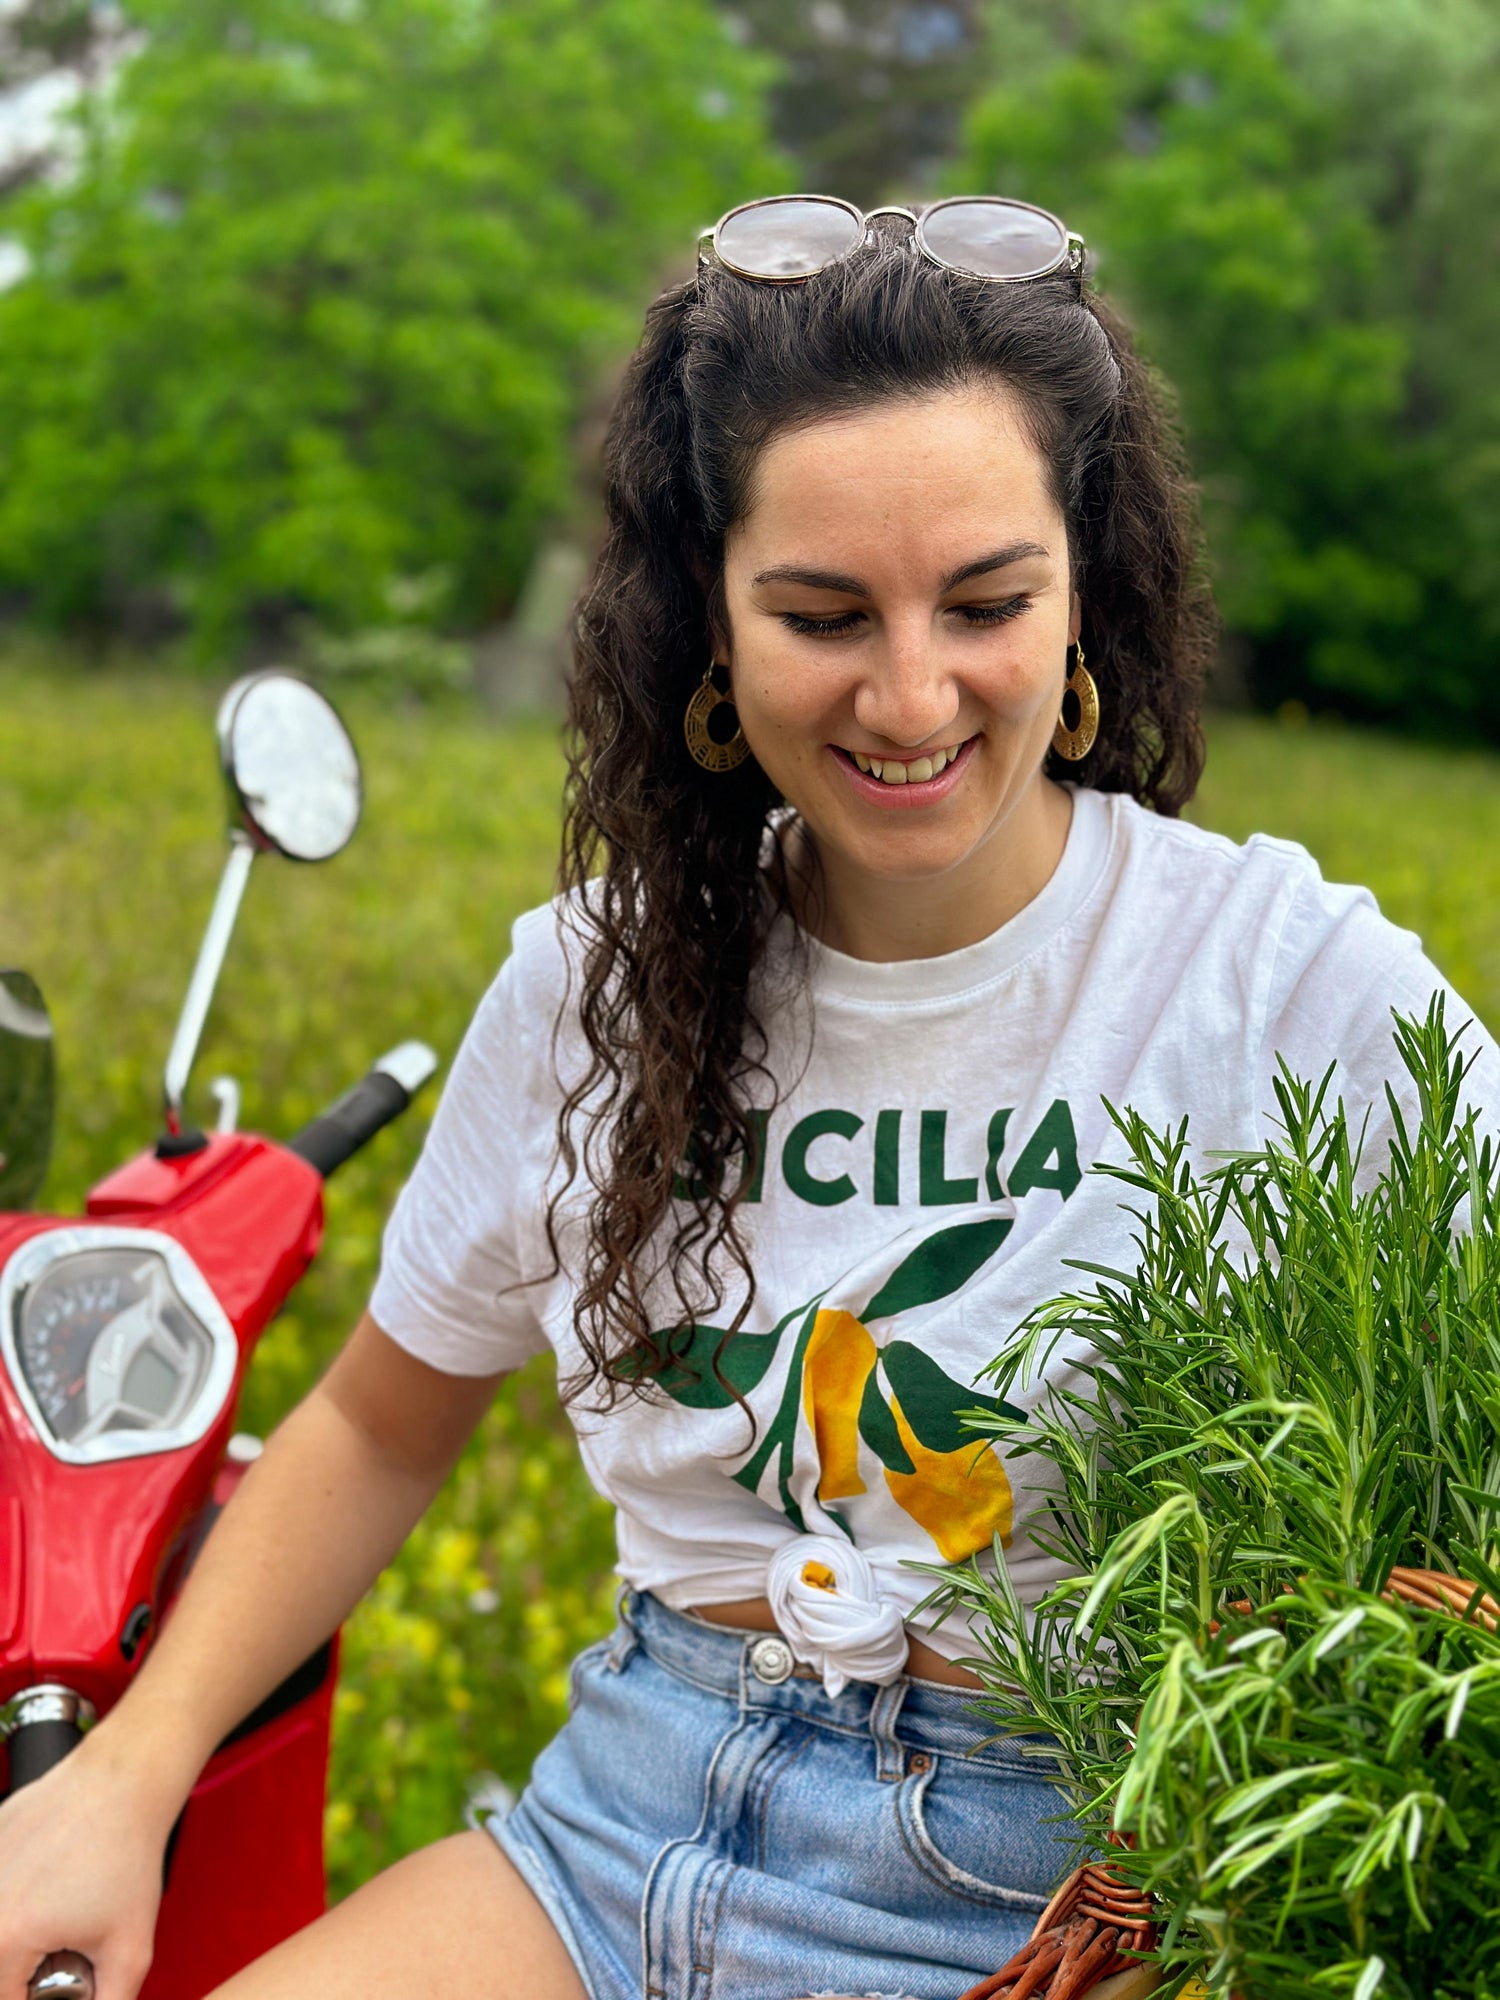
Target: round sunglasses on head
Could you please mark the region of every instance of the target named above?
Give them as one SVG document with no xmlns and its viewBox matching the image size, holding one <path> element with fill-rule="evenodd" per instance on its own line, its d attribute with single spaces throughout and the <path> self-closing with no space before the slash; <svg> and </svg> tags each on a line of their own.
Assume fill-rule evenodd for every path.
<svg viewBox="0 0 1500 2000">
<path fill-rule="evenodd" d="M 891 205 L 865 213 L 838 198 L 818 195 L 783 195 L 752 200 L 729 210 L 699 241 L 700 262 L 710 257 L 738 276 L 769 282 L 802 282 L 846 257 L 868 240 L 872 223 L 881 216 L 898 216 L 911 224 L 917 248 L 933 263 L 959 274 L 988 281 L 1009 282 L 1042 277 L 1065 266 L 1082 277 L 1085 252 L 1084 240 L 1048 211 L 1018 200 L 993 196 L 951 197 L 918 211 Z"/>
</svg>

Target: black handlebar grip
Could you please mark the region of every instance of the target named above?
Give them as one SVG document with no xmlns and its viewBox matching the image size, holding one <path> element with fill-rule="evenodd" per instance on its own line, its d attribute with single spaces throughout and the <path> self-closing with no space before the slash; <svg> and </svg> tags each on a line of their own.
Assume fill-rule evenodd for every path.
<svg viewBox="0 0 1500 2000">
<path fill-rule="evenodd" d="M 423 1042 L 407 1041 L 378 1059 L 368 1074 L 290 1141 L 289 1149 L 307 1161 L 326 1178 L 406 1109 L 413 1097 L 438 1068 L 438 1057 Z"/>
<path fill-rule="evenodd" d="M 41 1720 L 17 1727 L 9 1737 L 10 1787 L 13 1792 L 41 1778 L 72 1751 L 82 1739 L 83 1731 L 76 1723 L 60 1720 Z"/>
<path fill-rule="evenodd" d="M 407 1108 L 412 1093 L 394 1077 L 378 1069 L 371 1071 L 290 1141 L 290 1149 L 308 1162 L 326 1178 Z"/>
</svg>

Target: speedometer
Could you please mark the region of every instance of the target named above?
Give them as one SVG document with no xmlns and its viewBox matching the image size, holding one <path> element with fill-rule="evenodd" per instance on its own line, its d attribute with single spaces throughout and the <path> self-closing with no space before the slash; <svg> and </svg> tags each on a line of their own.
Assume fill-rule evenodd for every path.
<svg viewBox="0 0 1500 2000">
<path fill-rule="evenodd" d="M 39 1432 L 55 1455 L 78 1463 L 165 1451 L 200 1438 L 222 1408 L 233 1381 L 237 1352 L 233 1331 L 196 1266 L 177 1243 L 154 1232 L 82 1227 L 32 1237 L 8 1264 L 0 1282 L 0 1342 L 13 1380 Z"/>
</svg>

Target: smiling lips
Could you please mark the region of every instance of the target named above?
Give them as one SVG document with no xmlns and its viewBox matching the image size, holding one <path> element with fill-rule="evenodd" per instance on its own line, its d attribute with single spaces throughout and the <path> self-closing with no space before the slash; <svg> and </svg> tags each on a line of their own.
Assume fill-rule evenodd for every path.
<svg viewBox="0 0 1500 2000">
<path fill-rule="evenodd" d="M 956 779 L 956 766 L 977 739 L 971 737 L 963 742 L 907 761 L 869 756 L 833 745 L 839 764 L 861 795 L 886 802 L 882 794 L 896 793 L 912 805 L 944 794 Z"/>
</svg>

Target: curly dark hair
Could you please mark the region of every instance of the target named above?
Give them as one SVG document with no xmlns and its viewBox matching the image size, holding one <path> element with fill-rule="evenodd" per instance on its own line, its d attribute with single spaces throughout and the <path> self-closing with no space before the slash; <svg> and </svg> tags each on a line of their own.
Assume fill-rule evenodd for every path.
<svg viewBox="0 0 1500 2000">
<path fill-rule="evenodd" d="M 1121 792 L 1172 815 L 1192 796 L 1204 761 L 1198 706 L 1214 625 L 1197 517 L 1163 385 L 1136 354 L 1119 314 L 1068 271 L 1026 283 L 986 284 L 936 267 L 903 242 L 882 237 L 805 284 L 760 284 L 712 266 L 656 299 L 617 400 L 605 447 L 607 531 L 576 614 L 562 880 L 583 934 L 579 1016 L 590 1059 L 560 1113 L 559 1146 L 568 1185 L 583 1161 L 592 1190 L 574 1320 L 588 1367 L 566 1392 L 640 1390 L 670 1358 L 676 1331 L 722 1309 L 728 1275 L 745 1288 L 720 1353 L 754 1300 L 754 1274 L 735 1217 L 758 1143 L 751 1093 L 757 1081 L 775 1090 L 752 982 L 774 912 L 786 908 L 787 882 L 762 862 L 767 814 L 782 801 L 752 758 L 728 776 L 700 770 L 684 745 L 683 714 L 725 626 L 720 582 L 726 537 L 747 509 L 757 455 L 784 429 L 933 392 L 1001 383 L 1017 400 L 1066 527 L 1088 661 L 1103 691 L 1099 735 L 1085 762 L 1055 767 L 1076 783 Z M 645 1292 L 665 1277 L 676 1299 L 677 1327 L 653 1330 Z M 557 1195 L 548 1214 L 557 1256 Z"/>
</svg>

